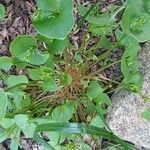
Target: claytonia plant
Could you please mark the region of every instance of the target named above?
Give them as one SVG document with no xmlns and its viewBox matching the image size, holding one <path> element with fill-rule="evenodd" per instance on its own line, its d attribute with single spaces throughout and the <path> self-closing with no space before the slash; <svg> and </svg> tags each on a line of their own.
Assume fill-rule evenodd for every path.
<svg viewBox="0 0 150 150">
<path fill-rule="evenodd" d="M 127 0 L 120 6 L 111 4 L 106 12 L 101 13 L 100 6 L 101 2 L 97 1 L 91 6 L 84 6 L 78 3 L 77 8 L 79 16 L 79 20 L 75 20 L 74 14 L 75 4 L 74 0 L 37 0 L 37 9 L 32 16 L 32 20 L 34 27 L 38 34 L 34 37 L 30 35 L 19 35 L 11 42 L 9 47 L 10 55 L 0 57 L 0 78 L 4 83 L 4 87 L 0 89 L 0 125 L 4 128 L 0 135 L 0 143 L 9 138 L 11 138 L 10 150 L 18 150 L 18 147 L 21 147 L 20 138 L 23 134 L 28 138 L 32 138 L 47 149 L 54 150 L 72 150 L 81 149 L 92 150 L 91 146 L 83 142 L 83 134 L 90 134 L 94 141 L 100 138 L 108 139 L 109 141 L 113 141 L 113 146 L 117 145 L 120 149 L 133 150 L 133 146 L 125 142 L 113 134 L 106 121 L 105 116 L 111 103 L 109 92 L 112 90 L 114 91 L 116 86 L 120 88 L 125 88 L 135 93 L 140 94 L 141 88 L 143 84 L 143 77 L 139 71 L 137 56 L 141 48 L 138 43 L 150 40 L 150 1 L 144 0 Z M 121 64 L 121 69 L 123 76 L 123 80 L 119 82 L 116 79 L 112 80 L 102 75 L 102 71 L 118 63 Z M 71 36 L 76 30 L 81 30 L 84 24 L 86 27 L 86 32 L 82 39 L 81 45 L 77 48 L 71 41 Z M 124 53 L 121 60 L 113 62 L 104 60 L 109 59 L 110 52 L 119 47 L 124 47 Z M 4 18 L 5 14 L 4 6 L 0 4 L 0 20 Z M 149 120 L 150 108 L 141 115 Z M 111 41 L 109 37 L 110 33 L 114 33 L 115 41 Z M 97 39 L 96 43 L 90 46 L 90 42 L 93 37 Z M 13 67 L 17 69 L 13 76 L 9 70 Z M 104 52 L 97 55 L 96 51 L 104 48 Z M 117 20 L 116 17 L 119 13 L 123 14 L 121 18 Z M 48 140 L 42 138 L 46 136 Z"/>
</svg>

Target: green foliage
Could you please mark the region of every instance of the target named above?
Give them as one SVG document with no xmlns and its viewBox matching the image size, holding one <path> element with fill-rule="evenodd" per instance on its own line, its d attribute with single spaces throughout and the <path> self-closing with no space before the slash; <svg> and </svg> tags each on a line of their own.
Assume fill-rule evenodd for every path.
<svg viewBox="0 0 150 150">
<path fill-rule="evenodd" d="M 0 20 L 3 20 L 5 17 L 5 8 L 1 3 L 0 5 Z"/>
<path fill-rule="evenodd" d="M 1 57 L 0 58 L 0 62 L 1 66 L 0 64 L 0 69 L 2 69 L 6 71 L 9 71 L 12 65 L 13 65 L 12 60 L 12 58 L 5 56 Z"/>
<path fill-rule="evenodd" d="M 145 119 L 150 120 L 150 108 L 147 109 L 147 110 L 142 113 L 142 115 Z"/>
<path fill-rule="evenodd" d="M 58 90 L 58 87 L 55 82 L 55 75 L 52 69 L 47 67 L 39 67 L 41 68 L 34 69 L 30 69 L 28 70 L 29 74 L 29 75 L 32 80 L 39 81 L 39 84 L 40 82 L 42 88 L 47 91 L 52 91 L 50 92 Z"/>
<path fill-rule="evenodd" d="M 105 127 L 105 126 L 100 116 L 96 115 L 98 116 L 96 116 L 92 119 L 90 124 L 93 126 L 101 128 Z"/>
<path fill-rule="evenodd" d="M 37 40 L 33 37 L 28 35 L 22 35 L 20 36 L 19 36 L 15 39 L 12 42 L 10 46 L 10 51 L 13 57 L 18 58 L 20 61 L 29 63 L 35 65 L 39 65 L 43 64 L 48 60 L 49 56 L 49 54 L 47 53 L 43 53 L 39 51 L 38 52 L 38 47 L 36 41 Z"/>
<path fill-rule="evenodd" d="M 5 91 L 4 90 L 0 88 L 0 97 L 1 101 L 0 110 L 0 120 L 4 118 L 6 113 L 8 101 L 7 99 L 7 95 Z"/>
<path fill-rule="evenodd" d="M 96 8 L 94 9 L 87 15 L 86 20 L 90 22 L 89 29 L 89 31 L 97 35 L 105 35 L 110 31 L 114 24 L 114 20 L 110 19 L 111 18 L 111 14 L 107 13 L 101 14 L 98 13 L 98 7 L 94 7 Z M 78 7 L 80 15 L 84 16 L 87 12 L 89 9 L 89 8 L 79 5 L 79 7 Z"/>
<path fill-rule="evenodd" d="M 90 7 L 79 4 L 78 7 L 74 7 L 73 0 L 37 0 L 37 11 L 34 12 L 32 18 L 35 29 L 39 34 L 35 37 L 28 35 L 18 35 L 10 44 L 8 56 L 0 56 L 0 78 L 4 84 L 4 89 L 0 88 L 0 124 L 4 129 L 0 134 L 0 143 L 10 137 L 11 139 L 11 150 L 17 150 L 20 145 L 20 136 L 22 132 L 28 138 L 32 138 L 41 144 L 46 148 L 51 150 L 55 148 L 59 150 L 92 149 L 89 145 L 85 144 L 82 137 L 83 134 L 91 134 L 92 140 L 96 140 L 100 137 L 113 141 L 115 145 L 117 143 L 126 150 L 134 149 L 130 145 L 113 134 L 105 120 L 105 116 L 111 103 L 110 96 L 106 94 L 114 91 L 118 84 L 135 93 L 141 93 L 141 88 L 143 84 L 143 76 L 140 74 L 137 56 L 141 48 L 139 42 L 145 42 L 150 40 L 150 14 L 149 10 L 150 6 L 150 2 L 146 0 L 127 0 L 121 7 L 116 5 L 109 5 L 104 13 L 99 8 L 99 1 Z M 101 72 L 119 62 L 121 62 L 121 70 L 124 78 L 121 83 L 115 79 L 110 79 Z M 113 62 L 108 55 L 115 49 L 121 46 L 123 46 L 125 50 L 121 60 Z M 80 29 L 86 19 L 86 29 L 83 37 L 81 31 L 81 43 L 77 45 L 73 37 Z M 51 140 L 47 142 L 38 135 L 41 131 Z M 82 18 L 78 21 L 73 15 L 75 8 L 78 8 L 79 18 Z M 4 18 L 4 8 L 0 4 L 0 20 Z M 149 109 L 141 114 L 144 118 L 149 120 Z M 121 12 L 123 16 L 117 20 L 117 14 Z"/>
<path fill-rule="evenodd" d="M 137 41 L 142 42 L 148 41 L 150 38 L 149 33 L 150 35 L 149 26 L 150 22 L 150 18 L 149 14 L 143 12 L 139 12 L 139 10 L 137 11 L 134 9 L 135 5 L 134 7 L 130 6 L 129 5 L 127 9 L 126 9 L 122 19 L 122 27 L 126 33 L 134 37 Z"/>
<path fill-rule="evenodd" d="M 40 125 L 36 128 L 35 132 L 34 137 L 38 142 L 44 145 L 47 149 L 51 149 L 55 150 L 52 146 L 46 143 L 38 134 L 38 132 L 43 131 L 55 131 L 63 133 L 85 133 L 94 135 L 99 136 L 100 136 L 110 139 L 114 141 L 118 141 L 120 145 L 121 144 L 124 148 L 126 150 L 132 150 L 131 146 L 130 145 L 130 144 L 125 143 L 118 138 L 118 137 L 111 133 L 102 129 L 92 126 L 83 124 L 69 123 L 53 123 L 51 124 L 46 124 Z"/>
<path fill-rule="evenodd" d="M 55 121 L 56 122 L 66 122 L 70 120 L 73 116 L 74 111 L 74 107 L 72 103 L 67 103 L 64 105 L 62 105 L 55 108 L 52 113 L 52 117 Z"/>
<path fill-rule="evenodd" d="M 103 90 L 97 81 L 92 81 L 89 85 L 89 86 L 87 90 L 87 94 L 89 98 L 89 99 L 93 99 L 97 97 L 102 93 L 103 93 Z"/>
<path fill-rule="evenodd" d="M 39 0 L 37 1 L 38 5 L 38 9 L 37 12 L 34 13 L 33 18 L 33 23 L 38 33 L 48 38 L 53 39 L 57 39 L 61 40 L 65 39 L 73 27 L 74 23 L 73 12 L 73 1 L 71 0 L 64 0 L 58 1 L 60 0 L 55 1 L 51 0 L 42 0 L 44 1 Z"/>
</svg>

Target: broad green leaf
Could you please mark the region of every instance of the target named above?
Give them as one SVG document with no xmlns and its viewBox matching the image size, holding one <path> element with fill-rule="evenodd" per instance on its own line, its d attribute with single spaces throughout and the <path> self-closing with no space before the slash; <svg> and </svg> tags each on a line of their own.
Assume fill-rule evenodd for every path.
<svg viewBox="0 0 150 150">
<path fill-rule="evenodd" d="M 37 49 L 36 39 L 34 37 L 27 35 L 20 35 L 22 36 L 17 36 L 11 43 L 10 47 L 10 51 L 13 56 L 16 57 L 22 61 L 26 62 L 30 62 L 32 53 L 33 53 L 33 51 Z"/>
<path fill-rule="evenodd" d="M 124 83 L 125 88 L 126 88 L 134 92 L 138 92 L 141 87 L 142 87 L 143 83 L 143 77 L 139 71 L 138 58 L 138 52 L 140 51 L 141 47 L 140 47 L 138 42 L 131 36 L 130 35 L 126 35 L 122 32 L 118 30 L 117 29 L 116 34 L 118 40 L 122 39 L 121 42 L 125 47 L 126 45 L 126 49 L 121 59 L 121 70 L 124 76 L 123 85 Z"/>
<path fill-rule="evenodd" d="M 96 107 L 97 111 L 101 114 L 106 114 L 107 113 L 107 109 L 106 106 L 110 106 L 111 105 L 111 101 L 107 94 L 103 93 L 101 94 L 94 100 L 96 103 Z"/>
<path fill-rule="evenodd" d="M 26 137 L 29 138 L 33 138 L 34 133 L 36 126 L 36 124 L 31 122 L 30 124 L 30 122 L 26 124 L 26 127 L 22 130 Z"/>
<path fill-rule="evenodd" d="M 137 11 L 138 9 L 138 11 L 142 11 L 142 1 L 144 0 L 126 0 L 127 6 L 129 5 L 133 7 L 135 7 L 133 8 Z"/>
<path fill-rule="evenodd" d="M 8 118 L 4 118 L 0 121 L 0 125 L 4 128 L 6 129 L 11 127 L 11 126 L 15 124 L 15 123 L 14 119 Z"/>
<path fill-rule="evenodd" d="M 53 110 L 52 114 L 52 118 L 57 122 L 65 122 L 69 121 L 72 117 L 74 112 L 74 108 L 72 104 L 70 102 L 69 106 L 68 104 L 63 104 L 65 105 L 58 106 Z"/>
<path fill-rule="evenodd" d="M 31 63 L 31 64 L 35 65 L 39 65 L 43 64 L 48 60 L 49 56 L 49 54 L 47 53 L 40 53 L 38 50 L 37 43 L 35 42 L 37 42 L 35 38 L 31 36 L 27 35 L 21 35 L 17 37 L 11 42 L 10 47 L 10 51 L 12 55 L 12 56 L 17 58 L 23 62 Z"/>
<path fill-rule="evenodd" d="M 0 5 L 0 20 L 4 19 L 5 17 L 5 8 L 1 3 Z"/>
<path fill-rule="evenodd" d="M 53 11 L 51 12 L 55 11 L 59 11 L 59 10 L 61 6 L 59 0 L 51 1 L 53 0 L 46 0 L 40 1 L 42 0 L 37 0 L 37 5 L 39 9 L 45 10 L 49 11 L 47 10 L 51 11 L 49 12 Z"/>
<path fill-rule="evenodd" d="M 48 44 L 48 49 L 51 54 L 61 54 L 68 44 L 68 42 L 67 38 L 63 40 L 54 40 Z"/>
<path fill-rule="evenodd" d="M 44 117 L 38 118 L 38 117 L 34 119 L 33 118 L 33 122 L 34 122 L 39 125 L 42 124 L 53 123 L 55 121 L 50 117 Z"/>
<path fill-rule="evenodd" d="M 17 109 L 17 110 L 21 110 L 22 108 L 22 101 L 23 101 L 25 96 L 25 92 L 23 92 L 20 88 L 19 90 L 20 86 L 17 88 L 13 88 L 13 90 L 9 90 L 10 92 L 9 93 L 9 97 L 12 98 L 13 98 L 15 105 Z"/>
<path fill-rule="evenodd" d="M 86 106 L 87 108 L 86 109 L 87 113 L 94 113 L 95 111 L 95 104 L 91 101 L 89 101 Z"/>
<path fill-rule="evenodd" d="M 92 119 L 90 123 L 90 125 L 101 128 L 105 127 L 105 123 L 104 125 L 102 118 L 101 120 L 100 116 L 96 115 L 98 116 L 96 116 L 93 118 Z"/>
<path fill-rule="evenodd" d="M 131 44 L 133 45 L 128 45 L 128 46 L 125 51 L 121 59 L 121 70 L 124 75 L 125 77 L 125 75 L 133 72 L 137 72 L 139 69 L 137 58 L 137 55 L 140 50 L 140 46 L 139 45 Z"/>
<path fill-rule="evenodd" d="M 58 132 L 48 132 L 46 134 L 49 139 L 50 139 L 50 143 L 49 141 L 50 145 L 51 145 L 55 147 L 56 146 L 65 141 L 65 136 L 62 136 L 64 135 Z"/>
<path fill-rule="evenodd" d="M 148 0 L 142 0 L 143 7 L 145 12 L 149 14 L 150 16 L 150 1 Z"/>
<path fill-rule="evenodd" d="M 66 85 L 70 85 L 72 82 L 72 78 L 70 74 L 64 73 L 62 76 L 61 80 L 61 84 L 62 86 Z"/>
<path fill-rule="evenodd" d="M 103 90 L 99 83 L 96 81 L 91 81 L 89 85 L 87 90 L 87 94 L 90 99 L 92 99 L 96 98 L 99 94 L 103 93 Z"/>
<path fill-rule="evenodd" d="M 116 37 L 119 42 L 120 40 L 120 43 L 127 47 L 131 46 L 132 45 L 136 45 L 134 46 L 138 47 L 139 43 L 137 40 L 130 35 L 126 35 L 125 33 L 120 31 L 120 30 L 117 29 L 115 32 Z"/>
<path fill-rule="evenodd" d="M 134 41 L 132 42 L 129 40 L 126 41 L 124 38 L 124 43 L 126 46 L 127 47 L 122 57 L 121 62 L 121 70 L 124 76 L 123 84 L 124 84 L 126 88 L 134 92 L 138 92 L 139 90 L 142 86 L 144 81 L 143 77 L 139 71 L 139 67 L 137 58 L 138 54 L 139 50 L 140 52 L 140 47 L 138 43 L 134 42 Z M 129 41 L 128 43 L 126 42 Z"/>
<path fill-rule="evenodd" d="M 0 88 L 0 120 L 4 118 L 6 113 L 8 101 L 7 99 L 7 95 L 5 91 L 4 90 Z"/>
<path fill-rule="evenodd" d="M 26 107 L 30 106 L 31 102 L 31 99 L 29 95 L 25 94 L 24 93 L 23 98 L 21 102 L 21 106 L 22 108 L 26 108 Z"/>
<path fill-rule="evenodd" d="M 23 129 L 25 129 L 27 125 L 28 121 L 28 116 L 27 115 L 19 114 L 20 115 L 15 115 L 14 120 L 16 124 L 18 127 L 18 128 Z"/>
<path fill-rule="evenodd" d="M 124 78 L 123 83 L 125 83 L 125 87 L 134 92 L 138 92 L 139 90 L 142 86 L 144 82 L 144 79 L 142 74 L 138 71 L 137 72 L 126 74 Z"/>
<path fill-rule="evenodd" d="M 88 134 L 100 136 L 105 138 L 116 142 L 122 145 L 125 150 L 132 150 L 133 147 L 129 144 L 123 141 L 115 135 L 114 134 L 107 131 L 103 129 L 102 129 L 92 126 L 85 124 L 69 123 L 52 123 L 48 124 L 43 124 L 38 126 L 35 131 L 34 135 L 34 139 L 41 144 L 42 144 L 46 147 L 44 148 L 55 150 L 52 146 L 51 146 L 37 134 L 40 132 L 47 131 L 53 131 L 63 133 L 67 133 L 71 134 L 76 133 Z"/>
<path fill-rule="evenodd" d="M 52 69 L 48 67 L 41 67 L 37 69 L 28 69 L 29 74 L 30 78 L 34 80 L 38 80 L 40 81 L 40 85 L 43 89 L 43 90 L 52 92 L 58 90 L 59 88 L 56 83 L 55 79 L 55 75 Z"/>
<path fill-rule="evenodd" d="M 53 78 L 50 78 L 44 81 L 42 85 L 43 90 L 47 91 L 52 92 L 59 90 L 59 88 L 56 83 L 54 76 Z"/>
<path fill-rule="evenodd" d="M 8 71 L 10 69 L 13 64 L 12 62 L 12 58 L 5 56 L 1 57 L 0 58 L 0 69 L 2 69 L 6 71 Z"/>
<path fill-rule="evenodd" d="M 11 139 L 10 150 L 18 150 L 19 145 L 20 141 L 20 134 L 21 130 L 18 128 L 17 127 L 14 131 L 14 137 Z"/>
<path fill-rule="evenodd" d="M 12 88 L 12 90 L 14 90 L 20 88 L 24 89 L 24 88 L 27 86 L 22 84 L 27 84 L 28 82 L 28 78 L 24 75 L 14 76 L 16 75 L 12 75 L 8 77 L 5 82 L 6 82 L 7 86 L 7 88 Z"/>
<path fill-rule="evenodd" d="M 147 110 L 142 113 L 142 117 L 148 120 L 150 120 L 150 108 L 147 109 Z"/>
<path fill-rule="evenodd" d="M 60 0 L 62 1 L 56 0 L 57 1 L 51 0 L 44 0 L 42 1 L 38 0 L 38 8 L 37 12 L 34 13 L 33 18 L 33 23 L 35 28 L 39 34 L 51 39 L 55 39 L 64 40 L 70 32 L 72 29 L 74 24 L 73 9 L 73 0 Z"/>
<path fill-rule="evenodd" d="M 14 65 L 19 69 L 23 69 L 29 64 L 26 62 L 24 62 L 17 58 L 12 58 L 13 65 Z"/>
<path fill-rule="evenodd" d="M 148 14 L 135 9 L 134 6 L 130 6 L 130 4 L 126 9 L 123 15 L 122 20 L 122 27 L 125 32 L 133 37 L 139 42 L 144 42 L 150 40 L 150 32 L 149 28 L 150 24 L 150 15 L 148 15 Z"/>
<path fill-rule="evenodd" d="M 46 80 L 53 78 L 55 75 L 52 69 L 48 67 L 42 66 L 42 67 L 35 69 L 28 69 L 28 71 L 29 75 L 32 80 L 43 80 L 41 81 Z"/>
<path fill-rule="evenodd" d="M 13 131 L 15 129 L 11 128 L 8 128 L 0 132 L 0 143 L 1 143 L 7 139 L 8 139 L 10 135 Z"/>
<path fill-rule="evenodd" d="M 34 52 L 32 55 L 31 59 L 29 63 L 33 64 L 34 65 L 40 65 L 46 63 L 49 57 L 49 55 L 46 51 L 46 53 L 41 53 L 37 51 L 38 52 Z"/>
</svg>

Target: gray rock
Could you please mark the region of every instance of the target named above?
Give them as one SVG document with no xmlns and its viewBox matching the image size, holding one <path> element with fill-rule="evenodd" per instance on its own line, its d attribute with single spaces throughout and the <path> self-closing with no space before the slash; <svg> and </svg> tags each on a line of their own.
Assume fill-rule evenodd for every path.
<svg viewBox="0 0 150 150">
<path fill-rule="evenodd" d="M 142 147 L 146 148 L 150 150 L 150 121 L 145 120 L 147 119 L 142 118 L 141 113 L 149 107 L 150 107 L 150 102 L 144 100 L 138 95 L 122 89 L 123 90 L 117 91 L 115 92 L 112 97 L 112 105 L 109 109 L 109 110 L 107 118 L 108 123 L 113 132 L 121 138 L 134 144 L 138 147 Z M 143 86 L 142 91 L 146 96 L 150 95 L 150 42 L 144 46 L 142 51 L 139 54 L 139 60 L 141 73 L 144 75 L 144 84 Z"/>
</svg>

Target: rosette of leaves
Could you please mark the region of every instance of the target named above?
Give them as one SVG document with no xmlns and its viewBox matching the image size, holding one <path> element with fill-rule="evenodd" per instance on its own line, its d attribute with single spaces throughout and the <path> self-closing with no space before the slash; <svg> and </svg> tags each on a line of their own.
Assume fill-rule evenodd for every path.
<svg viewBox="0 0 150 150">
<path fill-rule="evenodd" d="M 33 23 L 35 28 L 39 34 L 51 39 L 58 39 L 62 40 L 65 39 L 72 29 L 74 25 L 73 8 L 73 0 L 51 0 L 37 0 L 37 3 L 38 9 L 33 15 Z"/>
</svg>

